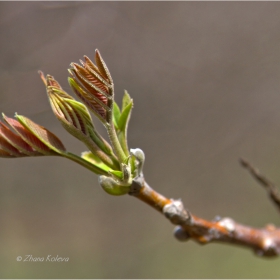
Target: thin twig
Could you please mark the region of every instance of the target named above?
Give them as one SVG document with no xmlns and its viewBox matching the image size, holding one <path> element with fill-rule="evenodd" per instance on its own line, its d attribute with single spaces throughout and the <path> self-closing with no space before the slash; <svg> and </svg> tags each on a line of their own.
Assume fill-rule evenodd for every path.
<svg viewBox="0 0 280 280">
<path fill-rule="evenodd" d="M 272 182 L 259 172 L 259 170 L 253 167 L 251 163 L 250 163 L 246 160 L 241 158 L 240 161 L 241 165 L 248 170 L 251 174 L 267 191 L 271 199 L 277 207 L 280 212 L 280 194 L 276 186 Z"/>
<path fill-rule="evenodd" d="M 172 223 L 177 225 L 174 232 L 175 237 L 181 241 L 193 240 L 201 244 L 207 244 L 213 242 L 221 242 L 231 244 L 235 244 L 252 249 L 257 255 L 269 257 L 280 255 L 280 228 L 277 228 L 273 225 L 268 225 L 264 228 L 254 228 L 240 224 L 229 218 L 217 218 L 212 221 L 207 221 L 192 214 L 184 208 L 183 203 L 179 200 L 168 199 L 151 188 L 145 181 L 143 177 L 139 177 L 133 184 L 130 194 L 135 197 L 146 203 L 166 216 Z"/>
</svg>

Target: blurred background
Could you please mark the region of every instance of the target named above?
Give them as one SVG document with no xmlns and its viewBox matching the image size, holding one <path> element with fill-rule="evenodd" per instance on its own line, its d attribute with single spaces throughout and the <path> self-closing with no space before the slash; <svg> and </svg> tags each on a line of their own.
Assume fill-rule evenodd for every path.
<svg viewBox="0 0 280 280">
<path fill-rule="evenodd" d="M 0 111 L 11 117 L 17 112 L 44 126 L 60 137 L 69 151 L 79 154 L 86 149 L 79 141 L 67 134 L 53 115 L 48 102 L 44 86 L 36 71 L 41 70 L 54 76 L 66 91 L 71 92 L 67 80 L 69 64 L 87 55 L 93 59 L 95 47 L 99 49 L 113 76 L 117 103 L 121 100 L 125 88 L 135 101 L 129 129 L 129 144 L 131 148 L 139 147 L 145 151 L 146 159 L 144 169 L 146 181 L 156 190 L 169 198 L 180 198 L 191 212 L 208 220 L 216 216 L 231 217 L 241 223 L 261 228 L 268 223 L 279 224 L 279 215 L 263 190 L 238 163 L 239 156 L 245 157 L 280 187 L 280 2 L 0 2 Z M 96 175 L 74 163 L 58 157 L 40 157 L 17 159 L 0 159 L 0 278 L 280 278 L 279 259 L 264 259 L 257 257 L 249 250 L 227 245 L 213 244 L 202 246 L 192 242 L 180 243 L 172 236 L 173 226 L 163 216 L 130 196 L 113 197 L 106 194 L 98 185 Z M 49 255 L 69 258 L 69 262 L 17 262 L 17 256 L 45 257 Z M 94 118 L 96 127 L 105 135 L 102 125 Z"/>
</svg>

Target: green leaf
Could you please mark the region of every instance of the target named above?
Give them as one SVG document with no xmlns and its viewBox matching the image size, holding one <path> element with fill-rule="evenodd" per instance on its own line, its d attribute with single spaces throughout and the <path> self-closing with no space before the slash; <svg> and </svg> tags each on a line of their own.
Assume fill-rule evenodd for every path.
<svg viewBox="0 0 280 280">
<path fill-rule="evenodd" d="M 131 113 L 131 112 L 133 105 L 133 101 L 127 91 L 125 90 L 123 97 L 122 104 L 122 111 L 118 121 L 118 127 L 120 131 L 124 131 L 128 128 L 127 127 Z"/>
<path fill-rule="evenodd" d="M 122 111 L 121 115 L 119 119 L 118 125 L 120 130 L 123 131 L 125 131 L 127 128 L 131 113 L 131 112 L 133 105 L 133 101 L 131 100 Z"/>
<path fill-rule="evenodd" d="M 129 95 L 127 90 L 125 90 L 124 93 L 122 101 L 122 111 L 123 113 L 124 109 L 132 100 L 130 96 L 131 95 Z"/>
<path fill-rule="evenodd" d="M 121 115 L 121 113 L 119 107 L 116 102 L 114 102 L 113 107 L 113 119 L 114 125 L 117 130 L 119 129 L 118 125 L 119 119 Z"/>
<path fill-rule="evenodd" d="M 109 173 L 108 172 L 86 160 L 81 157 L 76 155 L 69 152 L 65 152 L 63 156 L 77 163 L 93 172 L 99 175 L 107 175 L 108 177 Z"/>
<path fill-rule="evenodd" d="M 70 105 L 72 109 L 74 109 L 79 118 L 85 123 L 85 128 L 87 131 L 87 135 L 91 136 L 90 137 L 99 148 L 108 155 L 113 155 L 113 151 L 111 147 L 108 143 L 95 129 L 90 115 L 88 111 L 86 106 L 80 102 L 73 100 L 66 99 L 65 101 Z"/>
<path fill-rule="evenodd" d="M 127 142 L 127 133 L 128 123 L 131 115 L 131 111 L 133 106 L 133 101 L 130 97 L 127 91 L 126 90 L 123 97 L 122 106 L 122 111 L 118 121 L 118 138 L 121 146 L 123 150 L 127 157 L 129 154 L 129 152 Z"/>
<path fill-rule="evenodd" d="M 123 172 L 121 171 L 114 170 L 110 170 L 109 174 L 110 173 L 113 174 L 113 175 L 121 180 L 123 179 Z"/>
<path fill-rule="evenodd" d="M 83 152 L 81 156 L 81 157 L 97 167 L 107 172 L 112 170 L 111 167 L 107 166 L 104 162 L 102 162 L 100 158 L 93 154 L 93 153 L 89 151 L 87 152 Z"/>
</svg>

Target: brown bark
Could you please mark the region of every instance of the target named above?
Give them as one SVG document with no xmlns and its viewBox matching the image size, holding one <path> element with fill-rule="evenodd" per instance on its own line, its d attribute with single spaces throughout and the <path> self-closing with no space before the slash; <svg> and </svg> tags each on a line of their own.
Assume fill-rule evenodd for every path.
<svg viewBox="0 0 280 280">
<path fill-rule="evenodd" d="M 205 220 L 191 213 L 185 208 L 180 200 L 175 200 L 167 198 L 152 189 L 146 182 L 143 177 L 138 177 L 133 183 L 130 194 L 131 195 L 146 203 L 166 216 L 176 227 L 174 233 L 175 237 L 181 241 L 193 240 L 201 244 L 207 244 L 211 242 L 218 242 L 239 245 L 252 249 L 259 256 L 271 257 L 280 255 L 280 228 L 277 228 L 273 225 L 268 225 L 263 228 L 255 228 L 237 223 L 232 219 L 227 217 L 223 218 L 217 218 L 212 221 Z M 247 163 L 246 168 L 250 167 L 250 171 L 259 182 L 261 177 L 266 184 L 268 181 L 265 177 L 261 175 Z M 278 200 L 273 196 L 272 201 Z M 276 193 L 275 187 L 273 187 L 274 193 Z M 271 187 L 266 188 L 271 191 Z M 241 163 L 245 166 L 244 162 Z"/>
</svg>

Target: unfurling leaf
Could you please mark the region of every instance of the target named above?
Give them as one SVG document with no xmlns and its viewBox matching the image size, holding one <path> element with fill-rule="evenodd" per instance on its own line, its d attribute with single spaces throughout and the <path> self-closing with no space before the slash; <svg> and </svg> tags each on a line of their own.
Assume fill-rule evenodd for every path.
<svg viewBox="0 0 280 280">
<path fill-rule="evenodd" d="M 70 76 L 68 80 L 71 87 L 83 103 L 77 101 L 62 89 L 60 85 L 52 76 L 48 75 L 45 77 L 43 73 L 38 71 L 46 87 L 49 99 L 53 112 L 64 128 L 72 135 L 81 141 L 88 147 L 89 151 L 83 153 L 79 156 L 66 151 L 60 140 L 53 134 L 43 127 L 36 124 L 24 116 L 16 115 L 16 120 L 7 117 L 3 115 L 6 124 L 0 122 L 0 157 L 15 157 L 47 155 L 59 155 L 69 159 L 87 168 L 97 174 L 102 175 L 100 181 L 103 188 L 110 194 L 119 195 L 128 193 L 134 177 L 140 172 L 135 172 L 139 164 L 137 157 L 129 152 L 127 144 L 127 128 L 133 106 L 133 102 L 126 90 L 123 98 L 121 110 L 119 106 L 114 102 L 114 86 L 112 78 L 108 69 L 98 50 L 95 50 L 95 64 L 85 55 L 84 60 L 79 63 L 71 63 Z M 96 131 L 89 110 L 93 111 L 106 128 L 110 142 L 110 144 Z"/>
<path fill-rule="evenodd" d="M 45 128 L 36 124 L 27 118 L 20 116 L 16 114 L 17 121 L 8 117 L 3 114 L 3 120 L 12 128 L 10 128 L 0 121 L 0 152 L 1 156 L 10 157 L 36 156 L 41 155 L 60 155 L 65 152 L 65 148 L 61 141 L 52 133 Z"/>
<path fill-rule="evenodd" d="M 81 156 L 81 157 L 97 167 L 105 171 L 106 172 L 113 170 L 103 162 L 102 162 L 100 158 L 95 155 L 91 152 L 87 151 L 89 152 L 83 152 Z"/>
<path fill-rule="evenodd" d="M 75 100 L 62 89 L 52 76 L 48 75 L 45 80 L 47 84 L 51 84 L 51 86 L 47 86 L 47 91 L 52 108 L 55 115 L 62 124 L 63 126 L 68 132 L 81 141 L 90 149 L 90 151 L 100 158 L 104 163 L 108 165 L 112 168 L 119 168 L 119 165 L 110 145 L 108 143 L 95 129 L 90 115 L 86 106 L 80 102 Z M 52 84 L 57 85 L 59 86 L 52 86 Z"/>
<path fill-rule="evenodd" d="M 127 92 L 125 92 L 123 100 L 124 99 L 126 99 L 124 103 L 123 101 L 124 106 L 123 104 L 121 115 L 119 119 L 118 125 L 120 130 L 125 132 L 127 129 L 128 123 L 130 118 L 131 112 L 133 105 L 133 101 L 131 98 L 128 103 L 127 100 L 126 96 L 129 96 Z"/>
<path fill-rule="evenodd" d="M 16 134 L 7 126 L 4 123 L 0 122 L 0 146 L 1 156 L 4 157 L 18 157 L 29 156 L 42 155 L 42 154 L 36 151 L 20 137 L 20 136 Z"/>
<path fill-rule="evenodd" d="M 35 123 L 29 119 L 23 116 L 18 115 L 16 114 L 15 116 L 22 126 L 23 126 L 33 134 L 41 143 L 45 144 L 48 148 L 56 153 L 60 154 L 62 152 L 66 151 L 65 147 L 59 139 L 59 138 L 42 126 L 39 125 Z"/>
<path fill-rule="evenodd" d="M 115 129 L 113 117 L 114 89 L 113 81 L 108 69 L 98 50 L 96 50 L 95 61 L 96 59 L 96 66 L 88 57 L 84 56 L 84 61 L 80 61 L 80 65 L 76 63 L 71 63 L 71 68 L 69 72 L 71 76 L 68 80 L 70 85 L 76 94 L 90 110 L 92 110 L 106 128 L 114 153 L 117 158 L 119 163 L 123 163 L 128 155 L 128 150 L 123 148 L 119 140 Z"/>
<path fill-rule="evenodd" d="M 122 113 L 124 110 L 127 106 L 127 105 L 133 101 L 129 94 L 127 90 L 124 90 L 124 93 L 122 101 Z"/>
<path fill-rule="evenodd" d="M 15 116 L 22 126 L 23 126 L 33 134 L 41 143 L 45 144 L 48 148 L 54 152 L 59 154 L 64 151 L 66 151 L 65 147 L 64 146 L 57 136 L 56 136 L 45 128 L 35 123 L 29 119 L 23 116 L 19 115 L 16 114 Z"/>
<path fill-rule="evenodd" d="M 80 61 L 81 65 L 74 63 L 70 63 L 72 68 L 68 70 L 72 78 L 69 78 L 69 83 L 72 88 L 76 94 L 97 116 L 103 123 L 110 123 L 112 116 L 113 94 L 113 81 L 108 69 L 97 49 L 95 57 L 96 61 L 96 66 L 86 55 L 84 58 L 85 61 Z"/>
<path fill-rule="evenodd" d="M 108 80 L 111 85 L 113 84 L 113 81 L 111 75 L 107 66 L 101 56 L 100 52 L 96 49 L 95 56 L 96 63 L 98 67 L 98 68 L 102 73 Z"/>
<path fill-rule="evenodd" d="M 123 176 L 123 172 L 121 171 L 113 170 L 109 172 L 111 173 L 109 174 L 111 174 L 120 180 L 122 180 Z"/>
<path fill-rule="evenodd" d="M 127 91 L 126 90 L 123 97 L 122 106 L 122 111 L 118 113 L 115 113 L 114 114 L 114 118 L 115 122 L 114 124 L 117 131 L 118 138 L 122 148 L 128 157 L 129 153 L 127 142 L 127 132 L 128 124 L 130 119 L 131 113 L 133 106 L 133 101 L 130 97 Z M 114 111 L 116 107 L 117 107 L 116 111 L 120 108 L 114 105 Z"/>
<path fill-rule="evenodd" d="M 120 109 L 116 102 L 114 102 L 113 107 L 113 122 L 116 130 L 120 129 L 119 128 L 118 125 L 119 119 L 121 115 Z"/>
</svg>

